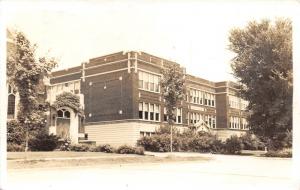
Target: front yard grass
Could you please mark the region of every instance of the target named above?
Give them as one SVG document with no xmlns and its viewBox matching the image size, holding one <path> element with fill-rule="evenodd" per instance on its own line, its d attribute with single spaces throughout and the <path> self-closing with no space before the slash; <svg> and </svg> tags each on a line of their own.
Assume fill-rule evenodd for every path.
<svg viewBox="0 0 300 190">
<path fill-rule="evenodd" d="M 40 168 L 45 168 L 66 167 L 87 166 L 91 166 L 102 165 L 109 166 L 127 164 L 159 163 L 175 162 L 196 161 L 208 161 L 212 158 L 203 157 L 199 156 L 195 157 L 179 157 L 175 156 L 159 157 L 144 155 L 146 156 L 127 154 L 101 153 L 102 152 L 73 152 L 69 151 L 67 152 L 57 151 L 52 152 L 27 152 L 27 159 L 25 160 L 26 156 L 24 152 L 8 152 L 8 169 L 17 169 Z"/>
</svg>

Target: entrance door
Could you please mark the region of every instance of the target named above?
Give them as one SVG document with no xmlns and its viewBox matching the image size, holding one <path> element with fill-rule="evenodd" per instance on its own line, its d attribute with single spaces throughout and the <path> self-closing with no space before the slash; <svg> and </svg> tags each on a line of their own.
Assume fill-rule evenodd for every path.
<svg viewBox="0 0 300 190">
<path fill-rule="evenodd" d="M 70 112 L 64 109 L 62 109 L 57 111 L 56 131 L 56 135 L 61 138 L 63 139 L 67 139 L 70 138 Z"/>
</svg>

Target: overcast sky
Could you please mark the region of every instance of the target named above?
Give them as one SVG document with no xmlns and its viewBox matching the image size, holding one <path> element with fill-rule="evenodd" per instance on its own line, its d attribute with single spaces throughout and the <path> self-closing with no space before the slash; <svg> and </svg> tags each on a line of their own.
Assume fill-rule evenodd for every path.
<svg viewBox="0 0 300 190">
<path fill-rule="evenodd" d="M 120 51 L 128 51 L 133 50 L 146 52 L 161 57 L 175 61 L 186 67 L 188 73 L 213 81 L 234 80 L 231 74 L 230 59 L 234 56 L 228 49 L 228 37 L 230 29 L 237 27 L 243 27 L 250 21 L 265 18 L 273 20 L 277 17 L 293 17 L 294 7 L 300 4 L 296 1 L 290 1 L 285 3 L 281 1 L 247 2 L 237 3 L 217 1 L 213 3 L 206 1 L 199 2 L 195 1 L 178 1 L 161 3 L 157 1 L 144 1 L 140 3 L 113 1 L 67 1 L 63 3 L 53 3 L 46 2 L 40 3 L 36 1 L 33 3 L 7 2 L 4 10 L 8 27 L 18 29 L 24 32 L 31 41 L 38 44 L 39 48 L 38 54 L 45 54 L 49 51 L 48 55 L 59 58 L 59 69 L 77 66 L 88 59 Z"/>
</svg>

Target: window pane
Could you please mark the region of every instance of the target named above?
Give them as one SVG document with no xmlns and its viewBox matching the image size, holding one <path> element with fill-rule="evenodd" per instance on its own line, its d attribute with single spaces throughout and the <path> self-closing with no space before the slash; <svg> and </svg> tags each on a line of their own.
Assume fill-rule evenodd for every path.
<svg viewBox="0 0 300 190">
<path fill-rule="evenodd" d="M 63 117 L 63 111 L 62 110 L 58 110 L 57 113 L 58 118 L 59 117 Z"/>
<path fill-rule="evenodd" d="M 8 107 L 7 114 L 10 115 L 14 115 L 15 113 L 15 95 L 11 94 L 8 96 Z"/>
<path fill-rule="evenodd" d="M 70 118 L 70 112 L 69 111 L 65 111 L 64 114 L 65 119 L 66 118 Z"/>
</svg>

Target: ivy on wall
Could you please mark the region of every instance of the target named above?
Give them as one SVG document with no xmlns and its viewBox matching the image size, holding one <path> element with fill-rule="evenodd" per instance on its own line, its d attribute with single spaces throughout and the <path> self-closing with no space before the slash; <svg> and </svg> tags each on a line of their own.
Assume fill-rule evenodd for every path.
<svg viewBox="0 0 300 190">
<path fill-rule="evenodd" d="M 56 96 L 56 100 L 51 106 L 57 110 L 62 107 L 66 107 L 71 108 L 74 112 L 80 114 L 78 115 L 83 115 L 83 111 L 80 104 L 80 100 L 79 96 L 76 95 L 69 92 L 64 92 Z"/>
</svg>

